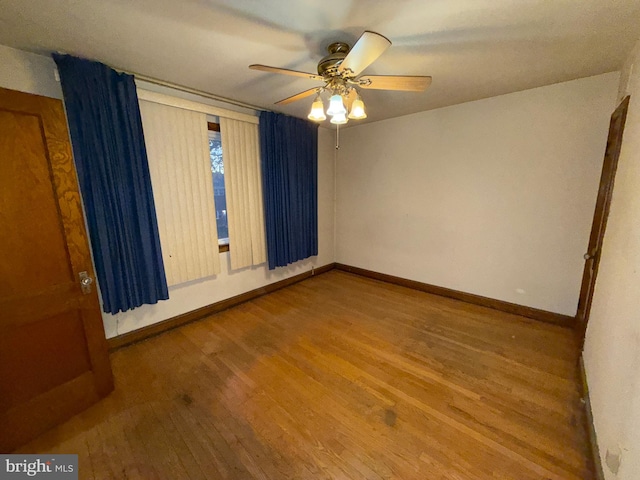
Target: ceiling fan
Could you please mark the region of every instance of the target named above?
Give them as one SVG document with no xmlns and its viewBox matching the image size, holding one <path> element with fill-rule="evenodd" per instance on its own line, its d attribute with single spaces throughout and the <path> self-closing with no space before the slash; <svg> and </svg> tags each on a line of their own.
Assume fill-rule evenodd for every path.
<svg viewBox="0 0 640 480">
<path fill-rule="evenodd" d="M 338 125 L 347 123 L 348 119 L 366 119 L 364 104 L 358 92 L 358 88 L 369 89 L 422 92 L 431 84 L 432 77 L 428 76 L 404 76 L 384 75 L 358 76 L 363 71 L 391 46 L 391 41 L 382 35 L 371 31 L 365 31 L 351 48 L 345 42 L 334 42 L 327 47 L 328 54 L 319 61 L 316 74 L 256 64 L 250 65 L 251 69 L 300 77 L 324 82 L 324 85 L 314 87 L 279 101 L 275 104 L 285 105 L 312 95 L 316 94 L 308 119 L 322 121 L 326 119 L 321 93 L 326 91 L 331 93 L 330 103 L 326 113 L 332 117 L 330 122 Z"/>
</svg>

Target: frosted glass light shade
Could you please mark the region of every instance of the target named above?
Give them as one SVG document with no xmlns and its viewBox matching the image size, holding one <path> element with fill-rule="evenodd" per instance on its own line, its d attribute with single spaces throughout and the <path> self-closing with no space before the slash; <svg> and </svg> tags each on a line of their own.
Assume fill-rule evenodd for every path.
<svg viewBox="0 0 640 480">
<path fill-rule="evenodd" d="M 343 101 L 341 96 L 337 94 L 330 97 L 330 103 L 326 113 L 331 116 L 338 115 L 342 115 L 344 116 L 347 112 L 344 106 Z"/>
<path fill-rule="evenodd" d="M 345 115 L 345 113 L 339 113 L 341 114 L 337 114 L 333 115 L 330 121 L 332 124 L 343 125 L 341 124 L 345 124 L 349 121 L 348 120 Z"/>
<path fill-rule="evenodd" d="M 326 118 L 323 105 L 322 99 L 318 96 L 314 101 L 312 105 L 311 110 L 308 116 L 309 119 L 315 121 L 324 121 Z"/>
<path fill-rule="evenodd" d="M 350 112 L 348 116 L 351 119 L 363 119 L 367 117 L 364 106 L 364 102 L 358 97 L 353 103 Z"/>
</svg>

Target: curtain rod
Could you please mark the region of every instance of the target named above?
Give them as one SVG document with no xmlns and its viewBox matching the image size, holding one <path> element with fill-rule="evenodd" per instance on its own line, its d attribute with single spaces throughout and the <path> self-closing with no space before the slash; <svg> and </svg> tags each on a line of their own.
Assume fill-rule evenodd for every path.
<svg viewBox="0 0 640 480">
<path fill-rule="evenodd" d="M 113 69 L 125 74 L 132 75 L 137 79 L 149 83 L 200 96 L 213 100 L 222 102 L 244 108 L 260 111 L 266 110 L 264 108 L 230 99 L 225 97 L 219 96 L 197 89 L 165 81 L 152 77 L 129 71 L 121 68 L 115 67 L 108 65 Z M 57 53 L 62 54 L 69 54 L 66 52 L 57 50 Z M 57 76 L 57 66 L 55 69 Z"/>
<path fill-rule="evenodd" d="M 222 102 L 244 108 L 260 111 L 264 110 L 264 108 L 230 99 L 225 97 L 219 96 L 200 90 L 165 81 L 152 77 L 116 68 L 117 70 L 127 74 L 133 75 L 135 78 L 145 82 L 165 87 L 200 96 L 213 100 Z"/>
</svg>

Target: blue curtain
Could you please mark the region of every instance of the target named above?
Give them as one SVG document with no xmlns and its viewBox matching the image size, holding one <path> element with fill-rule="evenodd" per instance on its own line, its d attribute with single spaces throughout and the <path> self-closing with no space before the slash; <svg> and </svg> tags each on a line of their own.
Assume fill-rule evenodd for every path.
<svg viewBox="0 0 640 480">
<path fill-rule="evenodd" d="M 105 312 L 113 314 L 169 298 L 162 258 L 153 196 L 136 89 L 133 76 L 119 73 L 103 64 L 67 55 L 53 54 L 59 70 L 75 160 L 89 231 L 94 259 Z"/>
<path fill-rule="evenodd" d="M 317 148 L 318 126 L 307 121 L 273 112 L 261 112 L 259 125 L 266 229 L 267 252 L 269 269 L 283 266 L 318 254 L 317 197 Z"/>
</svg>

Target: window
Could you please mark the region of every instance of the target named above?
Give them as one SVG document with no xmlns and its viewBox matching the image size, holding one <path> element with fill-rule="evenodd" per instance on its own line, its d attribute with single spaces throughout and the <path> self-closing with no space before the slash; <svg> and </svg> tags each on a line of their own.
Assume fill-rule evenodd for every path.
<svg viewBox="0 0 640 480">
<path fill-rule="evenodd" d="M 214 197 L 219 249 L 221 253 L 229 250 L 229 241 L 224 177 L 224 168 L 222 147 L 219 124 L 208 122 L 209 138 L 209 147 L 213 185 Z"/>
</svg>

